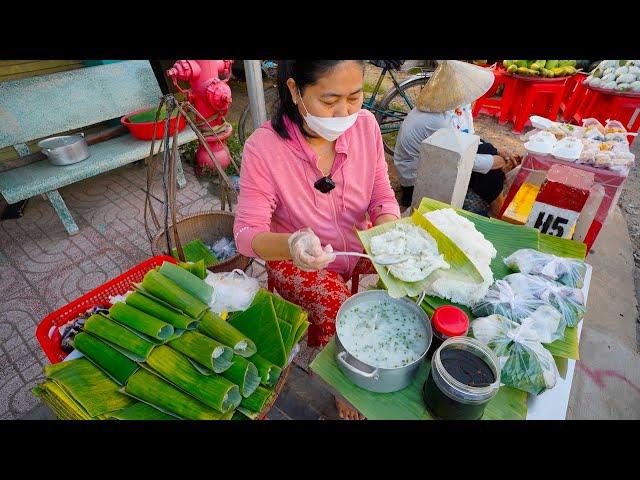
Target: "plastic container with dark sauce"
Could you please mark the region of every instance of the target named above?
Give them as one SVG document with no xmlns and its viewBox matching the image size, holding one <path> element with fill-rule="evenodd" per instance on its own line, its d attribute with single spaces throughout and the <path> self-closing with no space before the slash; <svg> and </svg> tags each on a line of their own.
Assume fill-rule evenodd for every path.
<svg viewBox="0 0 640 480">
<path fill-rule="evenodd" d="M 442 419 L 459 420 L 476 420 L 482 418 L 486 405 L 497 393 L 500 386 L 500 367 L 498 359 L 490 348 L 474 339 L 467 337 L 460 336 L 447 339 L 435 352 L 432 359 L 430 372 L 423 388 L 423 396 L 428 409 L 434 417 Z"/>
</svg>

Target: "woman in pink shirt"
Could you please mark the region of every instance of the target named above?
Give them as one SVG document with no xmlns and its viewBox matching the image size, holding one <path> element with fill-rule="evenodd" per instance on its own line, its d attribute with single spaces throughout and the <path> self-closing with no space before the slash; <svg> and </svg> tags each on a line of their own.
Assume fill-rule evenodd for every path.
<svg viewBox="0 0 640 480">
<path fill-rule="evenodd" d="M 358 259 L 354 257 L 332 255 L 334 251 L 363 251 L 355 232 L 399 218 L 399 207 L 389 181 L 380 129 L 373 115 L 362 108 L 364 63 L 353 60 L 279 61 L 278 80 L 279 103 L 271 121 L 258 128 L 245 143 L 240 180 L 240 192 L 234 228 L 235 241 L 241 254 L 266 260 L 269 280 L 282 297 L 305 308 L 309 313 L 308 345 L 323 346 L 335 332 L 335 317 L 340 306 L 351 294 L 345 283 L 349 279 Z"/>
</svg>

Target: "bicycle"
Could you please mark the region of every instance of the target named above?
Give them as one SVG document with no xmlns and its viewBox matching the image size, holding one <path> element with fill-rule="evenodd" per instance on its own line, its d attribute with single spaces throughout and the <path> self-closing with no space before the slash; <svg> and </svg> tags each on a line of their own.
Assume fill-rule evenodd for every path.
<svg viewBox="0 0 640 480">
<path fill-rule="evenodd" d="M 431 76 L 434 71 L 430 68 L 416 67 L 410 70 L 411 76 L 400 82 L 394 73 L 395 68 L 385 61 L 368 60 L 373 65 L 379 67 L 381 71 L 370 97 L 365 99 L 362 107 L 374 113 L 382 134 L 385 152 L 393 154 L 397 133 L 404 118 L 413 108 L 420 92 Z M 241 114 L 238 124 L 238 136 L 242 145 L 255 129 L 248 105 Z M 264 95 L 268 119 L 270 119 L 277 99 L 277 90 L 275 85 L 266 88 Z M 382 97 L 378 104 L 377 99 L 383 82 L 388 73 L 394 86 Z M 266 61 L 261 65 L 268 78 L 273 79 L 275 75 L 274 61 Z"/>
</svg>

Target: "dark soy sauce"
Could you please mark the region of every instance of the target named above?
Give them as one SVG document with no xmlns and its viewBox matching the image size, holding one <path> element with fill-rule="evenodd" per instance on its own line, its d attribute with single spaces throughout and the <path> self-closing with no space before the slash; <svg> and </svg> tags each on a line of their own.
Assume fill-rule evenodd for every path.
<svg viewBox="0 0 640 480">
<path fill-rule="evenodd" d="M 433 365 L 424 386 L 423 395 L 427 406 L 433 415 L 441 419 L 462 420 L 475 420 L 480 419 L 489 400 L 483 403 L 467 403 L 464 398 L 457 395 L 455 388 L 449 389 L 447 396 L 436 384 L 433 377 Z M 492 384 L 496 380 L 494 372 L 490 366 L 481 358 L 471 351 L 455 348 L 446 348 L 440 352 L 441 363 L 446 371 L 456 380 L 471 387 L 486 387 Z M 459 397 L 456 400 L 450 397 Z"/>
</svg>

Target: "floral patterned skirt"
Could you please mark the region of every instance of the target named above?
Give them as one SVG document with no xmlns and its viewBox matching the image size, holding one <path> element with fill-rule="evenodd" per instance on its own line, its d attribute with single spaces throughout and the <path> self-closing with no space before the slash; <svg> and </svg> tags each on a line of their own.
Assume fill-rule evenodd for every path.
<svg viewBox="0 0 640 480">
<path fill-rule="evenodd" d="M 301 306 L 309 313 L 309 320 L 311 324 L 308 330 L 307 342 L 310 347 L 324 346 L 335 334 L 335 320 L 338 311 L 343 302 L 351 296 L 351 292 L 345 283 L 349 280 L 341 274 L 324 269 L 319 271 L 309 272 L 302 271 L 290 261 L 270 261 L 266 263 L 268 275 L 269 288 L 274 289 L 286 300 Z M 376 273 L 368 260 L 362 258 L 356 266 L 356 271 L 363 273 Z"/>
</svg>

